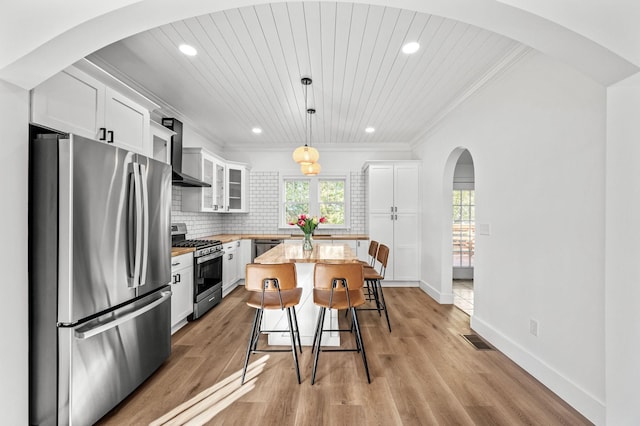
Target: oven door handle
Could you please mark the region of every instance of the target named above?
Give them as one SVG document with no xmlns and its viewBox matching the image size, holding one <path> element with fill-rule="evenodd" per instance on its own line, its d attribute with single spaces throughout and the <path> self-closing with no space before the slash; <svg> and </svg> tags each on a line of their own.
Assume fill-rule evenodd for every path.
<svg viewBox="0 0 640 426">
<path fill-rule="evenodd" d="M 218 251 L 218 252 L 207 255 L 202 257 L 196 258 L 196 264 L 200 264 L 223 256 L 224 255 L 224 251 Z"/>
</svg>

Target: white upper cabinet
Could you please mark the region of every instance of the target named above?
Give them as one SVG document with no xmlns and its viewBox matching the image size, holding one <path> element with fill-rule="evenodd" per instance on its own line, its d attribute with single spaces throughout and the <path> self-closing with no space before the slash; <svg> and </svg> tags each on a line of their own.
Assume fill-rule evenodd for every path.
<svg viewBox="0 0 640 426">
<path fill-rule="evenodd" d="M 70 67 L 49 78 L 31 91 L 31 121 L 36 124 L 42 125 L 46 127 L 95 139 L 99 137 L 100 129 L 103 125 L 104 117 L 104 84 L 77 69 Z"/>
<path fill-rule="evenodd" d="M 183 148 L 183 172 L 210 184 L 211 187 L 196 188 L 186 187 L 182 189 L 182 207 L 184 211 L 231 213 L 247 212 L 247 168 L 246 164 L 228 162 L 202 148 Z"/>
<path fill-rule="evenodd" d="M 175 133 L 174 131 L 151 119 L 150 123 L 152 156 L 155 159 L 171 165 L 171 149 L 172 137 Z"/>
<path fill-rule="evenodd" d="M 104 83 L 110 77 L 100 70 L 95 72 L 103 77 L 99 79 L 73 66 L 53 76 L 31 91 L 31 123 L 57 130 L 111 143 L 123 148 L 149 156 L 153 156 L 150 134 L 150 114 L 149 109 L 157 106 L 114 79 L 114 85 L 127 92 L 127 96 Z M 88 69 L 93 69 L 85 64 Z"/>
<path fill-rule="evenodd" d="M 414 281 L 419 279 L 420 264 L 419 249 L 419 210 L 420 186 L 419 163 L 414 161 L 400 161 L 396 162 L 373 162 L 364 166 L 367 176 L 367 201 L 369 237 L 390 247 L 390 254 L 387 266 L 386 275 L 386 280 L 407 281 Z"/>
<path fill-rule="evenodd" d="M 225 212 L 247 212 L 247 166 L 242 164 L 234 163 L 227 163 L 226 168 L 227 173 L 226 174 L 226 199 Z"/>
<path fill-rule="evenodd" d="M 106 86 L 105 91 L 105 106 L 104 127 L 106 130 L 106 141 L 123 148 L 149 156 L 153 155 L 150 148 L 150 114 L 148 110 L 110 88 Z"/>
<path fill-rule="evenodd" d="M 182 211 L 207 212 L 215 212 L 219 210 L 219 206 L 216 203 L 217 198 L 216 194 L 217 186 L 214 178 L 215 174 L 216 166 L 219 162 L 217 158 L 202 148 L 183 148 L 182 165 L 183 171 L 187 174 L 211 185 L 210 187 L 184 187 L 182 191 Z"/>
</svg>

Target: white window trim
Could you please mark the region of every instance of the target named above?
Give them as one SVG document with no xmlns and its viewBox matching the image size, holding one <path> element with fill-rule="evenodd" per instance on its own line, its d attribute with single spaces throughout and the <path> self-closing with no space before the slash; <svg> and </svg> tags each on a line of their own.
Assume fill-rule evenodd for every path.
<svg viewBox="0 0 640 426">
<path fill-rule="evenodd" d="M 310 184 L 310 214 L 319 214 L 318 191 L 320 180 L 326 180 L 337 179 L 345 181 L 345 225 L 322 224 L 316 231 L 320 233 L 324 230 L 330 229 L 347 230 L 351 229 L 350 222 L 350 213 L 351 207 L 350 194 L 351 190 L 350 185 L 350 178 L 349 174 L 336 174 L 317 176 L 300 176 L 300 174 L 281 174 L 279 180 L 279 229 L 294 230 L 298 230 L 297 225 L 289 225 L 285 220 L 284 207 L 284 184 L 285 180 L 309 180 Z"/>
</svg>

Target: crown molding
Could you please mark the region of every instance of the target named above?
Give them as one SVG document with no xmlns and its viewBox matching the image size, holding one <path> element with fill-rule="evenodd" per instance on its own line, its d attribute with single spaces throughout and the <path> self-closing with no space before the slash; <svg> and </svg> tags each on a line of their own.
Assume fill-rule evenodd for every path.
<svg viewBox="0 0 640 426">
<path fill-rule="evenodd" d="M 343 143 L 339 144 L 312 144 L 321 152 L 361 152 L 365 151 L 384 152 L 402 151 L 411 152 L 413 148 L 407 143 L 384 143 L 374 144 L 370 143 L 366 144 L 354 143 Z M 244 152 L 248 151 L 269 152 L 287 152 L 292 151 L 297 147 L 290 144 L 270 144 L 268 147 L 263 144 L 251 143 L 243 143 L 236 146 L 227 144 L 222 148 L 227 152 Z"/>
</svg>

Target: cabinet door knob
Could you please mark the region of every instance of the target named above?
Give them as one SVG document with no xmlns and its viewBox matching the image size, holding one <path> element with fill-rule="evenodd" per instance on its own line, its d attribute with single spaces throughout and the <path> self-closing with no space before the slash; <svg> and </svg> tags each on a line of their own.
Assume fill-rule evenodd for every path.
<svg viewBox="0 0 640 426">
<path fill-rule="evenodd" d="M 107 133 L 109 137 L 107 141 L 107 143 L 113 143 L 114 141 L 114 132 L 110 130 L 106 132 Z"/>
<path fill-rule="evenodd" d="M 106 128 L 102 127 L 100 127 L 99 130 L 99 140 L 103 141 L 106 140 Z"/>
</svg>

